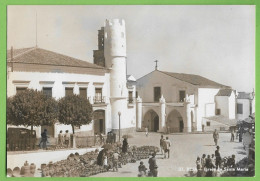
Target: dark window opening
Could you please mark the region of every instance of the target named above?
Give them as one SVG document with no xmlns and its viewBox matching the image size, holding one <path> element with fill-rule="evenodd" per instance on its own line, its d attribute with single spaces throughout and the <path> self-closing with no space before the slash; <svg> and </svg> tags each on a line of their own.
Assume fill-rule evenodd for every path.
<svg viewBox="0 0 260 181">
<path fill-rule="evenodd" d="M 17 94 L 26 90 L 28 88 L 26 87 L 16 87 L 16 92 Z"/>
<path fill-rule="evenodd" d="M 221 113 L 221 109 L 216 109 L 216 115 L 220 115 Z"/>
<path fill-rule="evenodd" d="M 96 88 L 95 90 L 95 94 L 94 103 L 100 103 L 104 102 L 102 96 L 102 88 Z"/>
<path fill-rule="evenodd" d="M 154 87 L 154 102 L 159 102 L 159 100 L 161 96 L 161 87 Z"/>
<path fill-rule="evenodd" d="M 206 126 L 210 126 L 210 122 L 208 120 L 206 123 Z"/>
<path fill-rule="evenodd" d="M 129 99 L 128 98 L 129 103 L 133 103 L 133 92 L 131 91 L 128 92 L 128 97 Z"/>
<path fill-rule="evenodd" d="M 237 104 L 237 114 L 243 114 L 243 104 Z"/>
<path fill-rule="evenodd" d="M 50 87 L 43 87 L 43 94 L 44 94 L 49 97 L 52 97 L 52 88 Z"/>
<path fill-rule="evenodd" d="M 65 96 L 73 95 L 73 88 L 67 87 L 65 89 Z"/>
<path fill-rule="evenodd" d="M 179 90 L 179 102 L 184 102 L 185 98 L 185 91 L 181 90 L 180 92 Z"/>
<path fill-rule="evenodd" d="M 83 97 L 87 98 L 87 88 L 80 88 L 79 90 L 79 94 L 82 98 Z"/>
</svg>

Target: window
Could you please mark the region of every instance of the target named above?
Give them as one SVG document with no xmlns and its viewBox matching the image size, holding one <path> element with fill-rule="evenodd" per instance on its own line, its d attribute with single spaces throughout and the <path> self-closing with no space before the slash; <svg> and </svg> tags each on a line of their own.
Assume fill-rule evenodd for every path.
<svg viewBox="0 0 260 181">
<path fill-rule="evenodd" d="M 80 88 L 79 90 L 79 94 L 82 98 L 83 97 L 87 98 L 87 88 Z"/>
<path fill-rule="evenodd" d="M 210 121 L 207 121 L 206 124 L 206 126 L 210 126 Z"/>
<path fill-rule="evenodd" d="M 159 100 L 161 96 L 161 87 L 154 87 L 154 102 L 159 102 Z"/>
<path fill-rule="evenodd" d="M 16 92 L 17 94 L 27 89 L 27 87 L 16 87 Z"/>
<path fill-rule="evenodd" d="M 237 114 L 243 114 L 243 104 L 239 104 L 238 102 L 237 107 Z"/>
<path fill-rule="evenodd" d="M 52 88 L 50 87 L 43 87 L 43 94 L 44 94 L 49 97 L 52 97 Z"/>
<path fill-rule="evenodd" d="M 179 91 L 179 102 L 184 102 L 185 97 L 185 93 L 186 94 L 184 90 L 180 90 L 182 91 Z"/>
<path fill-rule="evenodd" d="M 101 103 L 102 101 L 102 88 L 96 88 L 95 91 L 95 98 L 94 102 L 97 103 Z"/>
<path fill-rule="evenodd" d="M 131 91 L 128 92 L 129 103 L 133 103 L 133 92 Z"/>
<path fill-rule="evenodd" d="M 66 87 L 65 90 L 65 96 L 72 95 L 73 95 L 73 88 L 69 87 Z"/>
<path fill-rule="evenodd" d="M 221 109 L 216 109 L 216 115 L 220 115 L 221 113 Z"/>
<path fill-rule="evenodd" d="M 138 91 L 136 91 L 136 96 L 135 96 L 137 99 L 138 95 Z"/>
</svg>

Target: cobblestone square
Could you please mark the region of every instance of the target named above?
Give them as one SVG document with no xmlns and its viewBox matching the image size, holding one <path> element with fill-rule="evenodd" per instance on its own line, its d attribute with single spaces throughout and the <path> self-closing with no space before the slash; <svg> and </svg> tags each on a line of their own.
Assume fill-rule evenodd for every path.
<svg viewBox="0 0 260 181">
<path fill-rule="evenodd" d="M 197 156 L 201 157 L 203 153 L 212 155 L 215 152 L 216 148 L 211 134 L 170 134 L 172 135 L 167 135 L 172 143 L 170 157 L 169 159 L 163 159 L 163 157 L 160 153 L 156 156 L 158 165 L 159 177 L 181 177 L 185 176 L 190 168 L 196 168 L 196 164 L 195 164 Z M 230 133 L 220 133 L 219 143 L 221 156 L 223 157 L 227 156 L 236 155 L 236 162 L 237 162 L 246 156 L 246 152 L 244 151 L 242 143 L 239 143 L 237 139 L 235 142 L 230 142 Z M 120 168 L 118 172 L 107 172 L 92 176 L 95 177 L 136 177 L 138 173 L 138 166 L 140 162 L 140 161 L 134 163 L 129 163 Z M 140 132 L 136 133 L 134 137 L 128 140 L 130 146 L 133 145 L 140 146 L 144 145 L 159 146 L 160 134 L 158 133 L 150 133 L 147 138 L 144 133 Z M 148 163 L 148 159 L 142 160 L 147 168 L 149 167 Z"/>
</svg>

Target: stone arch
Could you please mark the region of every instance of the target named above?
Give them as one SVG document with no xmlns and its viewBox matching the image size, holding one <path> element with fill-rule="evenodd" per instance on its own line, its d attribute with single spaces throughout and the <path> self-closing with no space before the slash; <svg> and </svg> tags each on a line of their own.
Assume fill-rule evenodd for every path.
<svg viewBox="0 0 260 181">
<path fill-rule="evenodd" d="M 151 132 L 157 132 L 159 129 L 159 116 L 155 110 L 151 109 L 149 109 L 144 115 L 143 121 L 142 123 L 143 127 L 148 127 L 148 130 Z"/>
<path fill-rule="evenodd" d="M 167 130 L 169 133 L 178 132 L 184 132 L 185 124 L 185 123 L 181 114 L 178 110 L 175 109 L 171 111 L 167 116 L 166 127 L 167 125 Z"/>
<path fill-rule="evenodd" d="M 101 134 L 106 134 L 106 123 L 105 116 L 106 118 L 105 113 L 105 109 L 96 109 L 95 111 L 94 109 L 93 116 L 93 126 L 94 134 L 98 134 L 103 133 Z"/>
</svg>

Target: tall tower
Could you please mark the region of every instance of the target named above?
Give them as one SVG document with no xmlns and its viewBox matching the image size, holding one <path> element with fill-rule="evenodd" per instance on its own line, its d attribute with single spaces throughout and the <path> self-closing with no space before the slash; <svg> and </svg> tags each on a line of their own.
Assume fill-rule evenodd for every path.
<svg viewBox="0 0 260 181">
<path fill-rule="evenodd" d="M 121 112 L 121 128 L 123 129 L 127 127 L 128 116 L 127 115 L 127 101 L 128 91 L 126 85 L 126 46 L 125 25 L 125 21 L 121 19 L 115 19 L 111 20 L 106 20 L 104 30 L 104 46 L 105 64 L 106 68 L 110 69 L 110 98 L 111 108 L 112 130 L 119 130 L 119 117 L 118 113 Z"/>
</svg>

